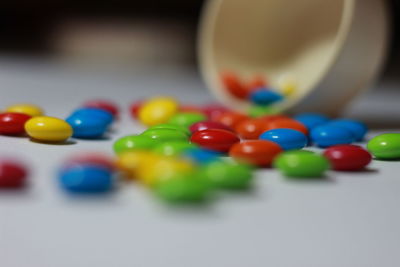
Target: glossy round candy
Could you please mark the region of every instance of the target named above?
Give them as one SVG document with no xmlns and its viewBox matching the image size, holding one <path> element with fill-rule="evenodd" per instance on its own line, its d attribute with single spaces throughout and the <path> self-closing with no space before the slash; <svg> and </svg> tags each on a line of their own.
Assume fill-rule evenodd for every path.
<svg viewBox="0 0 400 267">
<path fill-rule="evenodd" d="M 79 165 L 92 165 L 102 167 L 112 171 L 116 168 L 115 167 L 113 160 L 105 154 L 97 152 L 90 152 L 88 153 L 82 153 L 75 155 L 70 158 L 64 163 L 63 168 L 68 168 L 72 166 Z"/>
<path fill-rule="evenodd" d="M 187 141 L 169 141 L 171 142 L 167 142 L 161 143 L 155 146 L 153 150 L 154 153 L 166 156 L 177 156 L 183 153 L 188 150 L 193 149 L 198 147 L 194 144 L 190 143 Z"/>
<path fill-rule="evenodd" d="M 352 145 L 338 145 L 330 147 L 324 151 L 323 155 L 328 158 L 331 164 L 332 169 L 342 171 L 356 171 L 364 168 L 371 162 L 372 158 L 371 154 L 366 150 L 360 146 Z"/>
<path fill-rule="evenodd" d="M 276 156 L 282 152 L 282 148 L 277 144 L 273 142 L 264 140 L 250 140 L 235 144 L 232 146 L 229 152 L 230 156 L 239 162 L 242 162 L 250 164 L 261 167 L 265 167 L 270 166 L 273 160 Z"/>
<path fill-rule="evenodd" d="M 173 116 L 168 122 L 168 123 L 184 127 L 188 128 L 189 127 L 193 124 L 197 122 L 206 120 L 207 119 L 205 115 L 201 113 L 195 112 L 180 112 Z"/>
<path fill-rule="evenodd" d="M 17 105 L 13 105 L 6 108 L 6 112 L 10 112 L 27 114 L 28 115 L 32 117 L 38 116 L 42 116 L 44 113 L 42 109 L 38 106 L 33 104 L 15 104 Z"/>
<path fill-rule="evenodd" d="M 158 129 L 149 129 L 145 131 L 141 134 L 143 136 L 150 137 L 150 138 L 159 142 L 172 141 L 184 141 L 188 140 L 188 138 L 187 134 L 179 130 L 164 128 L 160 128 Z"/>
<path fill-rule="evenodd" d="M 89 107 L 83 107 L 85 108 L 80 108 L 74 111 L 69 117 L 80 117 L 91 118 L 101 120 L 107 125 L 109 125 L 113 122 L 114 118 L 114 116 L 109 112 L 105 110 L 97 108 Z"/>
<path fill-rule="evenodd" d="M 352 133 L 355 139 L 355 141 L 361 141 L 365 138 L 364 137 L 368 130 L 367 126 L 363 123 L 359 121 L 348 119 L 336 119 L 338 120 L 333 120 L 329 122 L 329 125 L 338 127 L 342 127 L 346 129 Z"/>
<path fill-rule="evenodd" d="M 25 166 L 17 161 L 5 159 L 0 159 L 0 188 L 16 188 L 24 186 L 26 181 L 27 174 L 27 170 Z"/>
<path fill-rule="evenodd" d="M 26 122 L 24 127 L 27 134 L 32 138 L 40 141 L 51 142 L 61 142 L 66 140 L 73 135 L 73 129 L 68 123 L 63 120 L 57 118 L 44 116 L 38 116 L 32 118 Z"/>
<path fill-rule="evenodd" d="M 299 122 L 295 120 L 291 119 L 274 119 L 276 120 L 271 120 L 268 122 L 268 126 L 266 127 L 266 131 L 269 130 L 281 128 L 286 128 L 296 130 L 301 132 L 306 135 L 308 135 L 308 130 L 306 126 Z"/>
<path fill-rule="evenodd" d="M 240 99 L 247 99 L 249 92 L 248 88 L 242 83 L 237 75 L 231 72 L 225 72 L 221 74 L 221 81 L 222 85 L 227 91 L 231 96 Z"/>
<path fill-rule="evenodd" d="M 315 127 L 323 124 L 328 122 L 330 119 L 324 115 L 316 113 L 303 113 L 294 117 L 294 119 L 302 123 L 303 124 L 310 130 Z"/>
<path fill-rule="evenodd" d="M 105 121 L 99 117 L 93 117 L 86 115 L 72 115 L 66 119 L 66 122 L 70 124 L 73 129 L 73 137 L 78 138 L 85 138 L 90 139 L 101 138 L 106 132 L 109 126 L 106 121 Z"/>
<path fill-rule="evenodd" d="M 308 141 L 308 140 L 307 136 L 296 130 L 283 128 L 281 129 L 276 129 L 267 131 L 260 135 L 260 139 L 262 140 L 266 140 L 271 141 L 276 143 L 284 150 L 288 150 L 299 149 L 303 148 L 307 145 Z"/>
<path fill-rule="evenodd" d="M 143 170 L 143 166 L 148 166 L 147 162 L 154 162 L 156 157 L 158 160 L 160 157 L 149 151 L 143 150 L 137 150 L 133 151 L 128 151 L 118 154 L 115 164 L 118 169 L 123 172 L 124 176 L 122 177 L 129 179 L 135 179 L 139 178 L 140 174 L 139 175 L 139 170 Z"/>
<path fill-rule="evenodd" d="M 219 161 L 215 161 L 208 164 L 201 168 L 200 173 L 201 177 L 207 181 L 211 186 L 219 188 L 234 189 L 238 189 L 247 188 L 250 184 L 253 177 L 252 171 L 253 169 L 248 165 L 240 163 L 233 162 Z"/>
<path fill-rule="evenodd" d="M 149 127 L 148 130 L 153 129 L 171 129 L 183 132 L 184 133 L 188 136 L 192 134 L 191 133 L 190 130 L 186 127 L 181 126 L 173 124 L 167 123 L 162 123 L 164 124 L 159 124 Z"/>
<path fill-rule="evenodd" d="M 380 159 L 389 159 L 387 160 L 396 159 L 400 159 L 400 133 L 385 133 L 387 134 L 382 134 L 377 136 L 373 138 L 368 142 L 367 147 L 368 150 L 375 158 Z"/>
<path fill-rule="evenodd" d="M 210 129 L 206 130 L 200 131 L 194 133 L 191 137 L 190 141 L 198 145 L 203 148 L 220 152 L 225 152 L 229 151 L 230 147 L 236 143 L 240 141 L 236 134 L 230 131 L 219 129 Z"/>
<path fill-rule="evenodd" d="M 267 125 L 267 124 L 268 123 L 261 119 L 246 119 L 237 124 L 235 128 L 235 131 L 241 138 L 246 139 L 258 139 L 260 135 L 264 132 Z"/>
<path fill-rule="evenodd" d="M 98 166 L 86 165 L 76 165 L 69 168 L 63 169 L 60 172 L 59 176 L 59 180 L 61 187 L 67 191 L 74 193 L 98 193 L 110 191 L 112 188 L 113 183 L 112 174 L 107 168 L 103 168 Z"/>
<path fill-rule="evenodd" d="M 220 153 L 210 150 L 199 148 L 192 148 L 194 149 L 189 149 L 184 152 L 183 156 L 199 164 L 204 164 L 215 161 L 219 160 Z"/>
<path fill-rule="evenodd" d="M 140 109 L 138 113 L 138 117 L 141 122 L 146 125 L 150 126 L 162 123 L 166 123 L 174 114 L 178 112 L 178 107 L 179 109 L 178 103 L 175 99 L 168 97 L 159 97 L 146 101 L 142 104 Z"/>
<path fill-rule="evenodd" d="M 101 99 L 93 99 L 95 100 L 90 100 L 85 102 L 83 105 L 85 107 L 96 108 L 104 110 L 110 113 L 115 117 L 119 115 L 119 109 L 117 105 L 113 102 L 109 100 Z"/>
<path fill-rule="evenodd" d="M 323 156 L 309 151 L 301 150 L 295 150 L 291 151 L 288 151 L 281 154 L 275 159 L 273 165 L 281 171 L 285 175 L 289 177 L 308 178 L 314 178 L 323 177 L 325 172 L 329 169 L 330 165 L 328 160 Z"/>
<path fill-rule="evenodd" d="M 354 140 L 354 136 L 350 131 L 345 128 L 341 127 L 333 126 L 329 124 L 323 124 L 325 125 L 318 126 L 312 129 L 310 135 L 311 139 L 314 143 L 320 147 L 328 147 L 341 144 L 351 144 Z"/>
<path fill-rule="evenodd" d="M 128 135 L 130 136 L 125 136 L 121 138 L 120 138 L 114 143 L 113 148 L 116 154 L 119 154 L 123 152 L 135 150 L 149 150 L 153 148 L 157 143 L 158 142 L 154 140 L 148 136 L 140 135 Z"/>
<path fill-rule="evenodd" d="M 215 121 L 225 125 L 233 129 L 237 126 L 237 124 L 244 120 L 248 119 L 248 116 L 245 115 L 237 112 L 232 111 L 228 111 L 228 112 L 223 113 L 215 118 Z"/>
<path fill-rule="evenodd" d="M 230 110 L 221 105 L 217 104 L 211 104 L 204 106 L 202 110 L 204 111 L 203 112 L 208 118 L 210 120 L 214 121 L 216 117 L 225 112 L 229 111 Z"/>
<path fill-rule="evenodd" d="M 139 110 L 140 110 L 144 102 L 143 100 L 140 100 L 133 102 L 129 107 L 130 114 L 134 119 L 138 119 Z"/>
<path fill-rule="evenodd" d="M 225 130 L 232 131 L 232 129 L 225 125 L 221 123 L 212 121 L 202 121 L 192 124 L 189 128 L 189 129 L 191 132 L 192 133 L 203 130 L 212 129 L 221 129 Z"/>
<path fill-rule="evenodd" d="M 20 113 L 6 112 L 8 113 L 1 113 L 0 116 L 0 134 L 13 135 L 17 135 L 24 134 L 25 132 L 24 126 L 27 120 L 28 121 L 31 117 L 31 116 L 26 114 Z"/>
<path fill-rule="evenodd" d="M 250 97 L 251 102 L 257 105 L 269 105 L 283 100 L 283 96 L 280 94 L 271 90 L 269 90 L 265 88 L 262 88 L 251 92 Z"/>
</svg>

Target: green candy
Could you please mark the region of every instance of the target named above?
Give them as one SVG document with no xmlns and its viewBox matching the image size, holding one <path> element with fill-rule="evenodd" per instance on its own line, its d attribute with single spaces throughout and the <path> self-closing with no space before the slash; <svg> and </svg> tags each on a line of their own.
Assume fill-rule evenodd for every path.
<svg viewBox="0 0 400 267">
<path fill-rule="evenodd" d="M 172 141 L 186 141 L 188 140 L 188 136 L 183 132 L 178 130 L 172 129 L 162 128 L 158 128 L 160 129 L 149 129 L 145 131 L 141 134 L 141 136 L 145 136 L 157 141 L 161 142 Z"/>
<path fill-rule="evenodd" d="M 236 189 L 240 189 L 248 187 L 253 177 L 253 173 L 252 172 L 253 168 L 248 165 L 234 162 L 222 161 L 215 161 L 208 164 L 201 168 L 200 173 L 201 177 L 205 179 L 210 185 L 217 188 Z"/>
<path fill-rule="evenodd" d="M 148 150 L 152 149 L 157 143 L 157 142 L 149 137 L 140 135 L 129 135 L 131 136 L 127 136 L 120 138 L 114 142 L 113 148 L 115 152 L 115 153 L 119 154 L 123 152 L 128 151 L 139 149 L 143 149 Z"/>
<path fill-rule="evenodd" d="M 203 114 L 195 112 L 181 112 L 183 113 L 178 113 L 173 116 L 167 123 L 177 125 L 188 128 L 189 127 L 193 124 L 197 122 L 207 120 L 207 117 Z"/>
<path fill-rule="evenodd" d="M 196 173 L 177 174 L 169 179 L 159 181 L 155 188 L 155 192 L 160 198 L 169 202 L 189 202 L 200 201 L 204 200 L 209 190 L 207 183 L 203 180 L 198 178 Z"/>
<path fill-rule="evenodd" d="M 273 106 L 267 106 L 254 105 L 250 106 L 247 112 L 250 117 L 255 117 L 255 118 L 267 115 L 272 115 L 279 114 L 280 112 L 280 111 L 277 107 Z"/>
<path fill-rule="evenodd" d="M 186 141 L 171 141 L 169 142 L 161 143 L 154 147 L 153 152 L 166 156 L 175 156 L 179 155 L 185 151 L 189 149 L 197 148 L 197 145 L 190 143 Z"/>
<path fill-rule="evenodd" d="M 380 159 L 400 159 L 400 133 L 385 133 L 387 134 L 382 134 L 377 136 L 373 138 L 368 142 L 367 147 L 368 150 L 375 158 Z"/>
<path fill-rule="evenodd" d="M 323 156 L 310 151 L 302 150 L 295 150 L 282 153 L 275 159 L 273 165 L 281 171 L 285 175 L 289 177 L 308 178 L 312 178 L 323 177 L 324 174 L 330 167 L 329 161 Z"/>
<path fill-rule="evenodd" d="M 181 131 L 188 135 L 188 136 L 192 134 L 188 128 L 177 125 L 172 124 L 168 123 L 162 123 L 164 124 L 160 124 L 152 126 L 149 128 L 147 129 L 172 129 L 176 130 Z"/>
</svg>

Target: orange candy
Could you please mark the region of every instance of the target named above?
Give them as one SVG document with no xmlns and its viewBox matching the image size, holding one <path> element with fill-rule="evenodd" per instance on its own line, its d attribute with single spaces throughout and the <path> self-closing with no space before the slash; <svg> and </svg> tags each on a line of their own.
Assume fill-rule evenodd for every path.
<svg viewBox="0 0 400 267">
<path fill-rule="evenodd" d="M 264 132 L 268 124 L 269 123 L 264 120 L 260 119 L 249 119 L 241 121 L 237 124 L 235 128 L 235 132 L 241 137 L 244 139 L 258 139 L 260 135 Z"/>
<path fill-rule="evenodd" d="M 253 91 L 260 88 L 264 88 L 267 87 L 267 82 L 265 78 L 260 75 L 259 76 L 255 76 L 247 85 L 247 87 L 249 91 Z"/>
<path fill-rule="evenodd" d="M 265 140 L 249 140 L 234 144 L 231 148 L 229 152 L 229 156 L 240 162 L 242 162 L 254 165 L 261 167 L 265 167 L 270 166 L 273 161 L 277 155 L 283 151 L 281 147 L 277 144 L 273 142 Z"/>
<path fill-rule="evenodd" d="M 238 125 L 240 122 L 245 120 L 248 119 L 248 116 L 237 112 L 229 111 L 221 114 L 214 119 L 214 121 L 221 123 L 233 129 L 235 129 L 236 125 Z"/>
<path fill-rule="evenodd" d="M 285 119 L 278 119 L 270 121 L 269 121 L 265 130 L 267 131 L 269 130 L 281 128 L 285 128 L 297 130 L 305 134 L 306 135 L 308 135 L 308 130 L 305 125 L 293 119 L 287 118 L 283 118 Z"/>
<path fill-rule="evenodd" d="M 221 81 L 223 85 L 230 94 L 234 97 L 241 99 L 247 99 L 249 94 L 249 91 L 247 87 L 243 85 L 242 81 L 240 80 L 238 76 L 233 73 L 229 72 L 226 72 L 221 74 Z"/>
<path fill-rule="evenodd" d="M 276 115 L 267 115 L 259 117 L 259 119 L 261 119 L 267 122 L 269 122 L 282 119 L 289 119 L 291 118 L 285 115 L 278 114 Z"/>
</svg>

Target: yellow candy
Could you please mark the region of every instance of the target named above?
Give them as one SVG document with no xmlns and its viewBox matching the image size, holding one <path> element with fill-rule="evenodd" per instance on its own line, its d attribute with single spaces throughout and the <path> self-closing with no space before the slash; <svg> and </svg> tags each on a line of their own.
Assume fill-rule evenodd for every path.
<svg viewBox="0 0 400 267">
<path fill-rule="evenodd" d="M 293 78 L 293 77 L 288 76 L 286 75 L 282 75 L 284 76 L 280 77 L 277 83 L 277 87 L 280 88 L 281 93 L 286 96 L 290 96 L 294 94 L 298 86 L 297 85 L 297 84 Z"/>
<path fill-rule="evenodd" d="M 29 115 L 33 117 L 38 116 L 42 116 L 44 113 L 42 109 L 39 106 L 31 104 L 16 104 L 18 105 L 13 105 L 6 108 L 6 111 L 9 112 L 23 113 Z"/>
<path fill-rule="evenodd" d="M 157 124 L 166 123 L 178 110 L 178 104 L 176 100 L 172 98 L 168 97 L 158 97 L 145 102 L 140 109 L 138 113 L 139 120 L 144 124 L 148 126 L 157 125 Z"/>
<path fill-rule="evenodd" d="M 42 141 L 53 142 L 59 142 L 63 141 L 67 139 L 72 135 L 73 131 L 72 127 L 68 123 L 63 120 L 57 118 L 44 116 L 39 116 L 32 118 L 25 123 L 25 129 L 28 135 L 34 139 Z"/>
<path fill-rule="evenodd" d="M 146 162 L 151 160 L 155 158 L 155 157 L 159 158 L 160 157 L 151 152 L 147 151 L 127 151 L 129 152 L 124 152 L 118 155 L 118 157 L 116 161 L 116 165 L 118 169 L 122 171 L 125 175 L 124 177 L 129 179 L 133 179 L 137 178 L 138 174 L 137 173 L 139 168 L 141 168 L 145 163 Z"/>
</svg>

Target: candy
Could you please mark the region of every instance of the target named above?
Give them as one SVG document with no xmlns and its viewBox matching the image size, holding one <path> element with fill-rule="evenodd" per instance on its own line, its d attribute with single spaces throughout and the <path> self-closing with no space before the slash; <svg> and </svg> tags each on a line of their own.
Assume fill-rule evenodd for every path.
<svg viewBox="0 0 400 267">
<path fill-rule="evenodd" d="M 106 168 L 112 172 L 115 168 L 114 162 L 108 156 L 101 153 L 95 152 L 88 152 L 86 153 L 80 154 L 72 156 L 71 158 L 67 159 L 63 166 L 63 168 L 68 168 L 75 165 L 92 165 L 99 166 L 105 168 Z"/>
<path fill-rule="evenodd" d="M 323 124 L 325 125 L 318 126 L 312 129 L 310 135 L 312 141 L 320 147 L 327 147 L 342 144 L 351 144 L 354 140 L 354 136 L 350 131 L 345 128 L 341 127 L 333 126 L 329 124 Z"/>
<path fill-rule="evenodd" d="M 263 76 L 259 75 L 256 75 L 258 76 L 254 76 L 247 84 L 247 87 L 250 92 L 251 92 L 257 89 L 261 88 L 265 88 L 267 85 L 267 81 Z"/>
<path fill-rule="evenodd" d="M 114 151 L 117 155 L 123 152 L 135 150 L 149 150 L 153 148 L 157 143 L 157 141 L 153 140 L 151 137 L 143 135 L 128 135 L 130 136 L 125 136 L 116 140 L 116 141 L 113 146 Z"/>
<path fill-rule="evenodd" d="M 213 161 L 217 161 L 219 159 L 220 153 L 210 150 L 199 148 L 192 148 L 194 149 L 189 149 L 184 152 L 183 156 L 199 164 L 205 164 Z"/>
<path fill-rule="evenodd" d="M 153 150 L 154 153 L 166 156 L 177 156 L 183 153 L 187 150 L 195 148 L 197 148 L 197 146 L 186 141 L 169 141 L 171 142 L 166 142 L 158 144 Z"/>
<path fill-rule="evenodd" d="M 232 146 L 229 152 L 230 156 L 239 162 L 242 162 L 250 164 L 261 167 L 265 167 L 270 166 L 273 160 L 276 156 L 282 152 L 282 148 L 277 144 L 273 142 L 264 140 L 250 140 L 235 144 Z"/>
<path fill-rule="evenodd" d="M 364 168 L 371 162 L 372 158 L 371 154 L 366 150 L 360 146 L 352 145 L 339 145 L 330 147 L 324 151 L 323 155 L 328 158 L 331 164 L 332 169 L 342 171 L 355 171 L 360 170 Z"/>
<path fill-rule="evenodd" d="M 32 117 L 37 116 L 42 116 L 44 113 L 42 109 L 38 106 L 33 104 L 15 104 L 17 105 L 13 105 L 6 108 L 6 112 L 10 112 L 27 114 L 28 115 Z"/>
<path fill-rule="evenodd" d="M 270 115 L 265 115 L 258 118 L 261 119 L 269 123 L 270 122 L 280 120 L 288 120 L 286 119 L 292 120 L 291 118 L 285 115 L 279 114 L 268 114 Z"/>
<path fill-rule="evenodd" d="M 208 118 L 210 120 L 214 121 L 216 117 L 225 112 L 230 111 L 227 108 L 218 104 L 211 104 L 204 106 L 202 110 L 204 111 L 203 112 Z"/>
<path fill-rule="evenodd" d="M 0 188 L 17 188 L 21 187 L 25 185 L 26 179 L 28 173 L 26 168 L 24 165 L 17 161 L 5 159 L 0 159 Z"/>
<path fill-rule="evenodd" d="M 367 126 L 363 123 L 355 120 L 347 119 L 336 119 L 338 120 L 333 120 L 329 122 L 329 125 L 338 127 L 342 127 L 350 131 L 353 135 L 355 139 L 355 141 L 361 141 L 365 138 L 364 137 L 368 130 Z"/>
<path fill-rule="evenodd" d="M 183 141 L 188 140 L 188 136 L 183 132 L 179 130 L 165 128 L 161 128 L 159 129 L 149 129 L 145 131 L 141 134 L 143 136 L 150 137 L 150 138 L 159 142 L 172 141 L 179 141 L 179 140 Z"/>
<path fill-rule="evenodd" d="M 289 177 L 308 178 L 314 178 L 323 177 L 325 172 L 329 169 L 330 165 L 328 160 L 323 156 L 309 151 L 301 150 L 295 150 L 291 151 L 288 151 L 281 154 L 275 159 L 273 165 L 281 171 L 285 175 Z"/>
<path fill-rule="evenodd" d="M 221 129 L 231 131 L 233 130 L 229 127 L 221 123 L 212 121 L 201 121 L 196 123 L 195 123 L 190 126 L 189 129 L 191 132 L 192 133 L 203 130 L 210 129 Z"/>
<path fill-rule="evenodd" d="M 26 122 L 24 127 L 27 134 L 32 138 L 40 141 L 51 142 L 61 142 L 66 140 L 73 135 L 73 129 L 68 123 L 63 120 L 57 118 L 44 116 L 38 116 L 30 119 Z"/>
<path fill-rule="evenodd" d="M 117 159 L 115 163 L 116 167 L 125 174 L 124 177 L 128 179 L 135 179 L 139 177 L 139 168 L 143 173 L 143 166 L 146 166 L 146 162 L 153 162 L 161 157 L 151 152 L 147 151 L 135 150 L 137 151 L 129 151 L 123 152 L 117 155 Z"/>
<path fill-rule="evenodd" d="M 286 128 L 296 130 L 301 132 L 306 135 L 308 135 L 308 130 L 306 126 L 299 122 L 295 120 L 287 118 L 288 119 L 278 119 L 270 120 L 266 128 L 266 131 L 269 130 L 281 128 Z"/>
<path fill-rule="evenodd" d="M 278 79 L 277 85 L 280 90 L 281 93 L 287 97 L 293 95 L 298 87 L 297 83 L 295 81 L 292 77 L 289 77 L 288 75 L 284 75 Z"/>
<path fill-rule="evenodd" d="M 222 85 L 227 91 L 230 96 L 240 99 L 245 99 L 248 97 L 249 91 L 247 87 L 242 84 L 242 81 L 240 81 L 239 77 L 233 73 L 229 72 L 226 72 L 221 74 L 221 81 Z"/>
<path fill-rule="evenodd" d="M 248 119 L 248 116 L 245 115 L 237 112 L 230 111 L 223 113 L 216 117 L 214 121 L 218 122 L 225 125 L 230 128 L 233 129 L 235 128 L 237 124 L 244 120 Z"/>
<path fill-rule="evenodd" d="M 211 186 L 219 188 L 234 189 L 238 189 L 247 188 L 250 184 L 253 177 L 252 172 L 252 168 L 248 165 L 240 163 L 232 162 L 219 161 L 215 161 L 208 164 L 201 168 L 200 173 L 201 177 L 207 181 Z"/>
<path fill-rule="evenodd" d="M 110 113 L 115 117 L 118 116 L 119 112 L 118 106 L 114 103 L 111 101 L 103 99 L 93 99 L 95 100 L 90 100 L 85 102 L 83 105 L 85 107 L 96 108 L 104 110 Z"/>
<path fill-rule="evenodd" d="M 266 88 L 262 88 L 251 92 L 250 97 L 251 102 L 257 105 L 269 105 L 280 101 L 283 100 L 283 96 L 271 90 L 267 90 Z"/>
<path fill-rule="evenodd" d="M 266 140 L 271 141 L 276 143 L 284 150 L 288 150 L 299 149 L 303 148 L 307 145 L 308 141 L 307 136 L 296 130 L 283 128 L 281 129 L 276 129 L 267 131 L 260 135 L 260 139 L 262 140 Z"/>
<path fill-rule="evenodd" d="M 76 193 L 98 193 L 110 191 L 112 188 L 113 183 L 112 174 L 107 168 L 97 166 L 87 165 L 76 165 L 69 168 L 62 169 L 59 174 L 59 181 L 62 188 L 69 192 Z"/>
<path fill-rule="evenodd" d="M 87 107 L 83 107 L 85 108 L 80 108 L 74 111 L 69 117 L 81 117 L 96 118 L 102 120 L 106 125 L 110 125 L 113 121 L 114 119 L 113 115 L 109 112 L 105 110 L 97 108 Z"/>
<path fill-rule="evenodd" d="M 154 98 L 143 103 L 138 113 L 139 120 L 145 125 L 150 126 L 162 123 L 166 123 L 178 110 L 178 104 L 176 100 L 172 98 L 168 97 L 157 97 L 159 98 Z"/>
<path fill-rule="evenodd" d="M 32 117 L 29 115 L 21 113 L 8 112 L 6 113 L 1 113 L 0 116 L 0 134 L 13 135 L 18 135 L 23 134 L 25 133 L 24 124 Z"/>
<path fill-rule="evenodd" d="M 260 135 L 264 132 L 267 125 L 267 124 L 268 123 L 261 119 L 246 119 L 237 124 L 235 128 L 235 131 L 241 138 L 246 139 L 258 139 Z"/>
<path fill-rule="evenodd" d="M 294 119 L 302 123 L 303 124 L 310 130 L 315 127 L 323 124 L 328 122 L 329 120 L 329 118 L 321 114 L 315 113 L 303 113 L 294 117 Z"/>
<path fill-rule="evenodd" d="M 201 113 L 193 112 L 180 112 L 182 113 L 178 113 L 171 118 L 168 122 L 168 123 L 172 124 L 177 125 L 188 128 L 189 127 L 193 124 L 197 122 L 206 120 L 207 119 L 205 115 Z"/>
<path fill-rule="evenodd" d="M 373 138 L 368 142 L 367 147 L 368 150 L 375 158 L 380 159 L 389 159 L 387 160 L 394 159 L 400 159 L 400 133 L 385 133 L 387 134 L 382 134 L 377 136 Z"/>
<path fill-rule="evenodd" d="M 181 105 L 179 109 L 179 112 L 190 112 L 203 113 L 203 112 L 202 108 L 194 105 Z"/>
<path fill-rule="evenodd" d="M 143 100 L 139 100 L 134 102 L 129 106 L 130 115 L 135 119 L 139 118 L 138 117 L 139 110 L 140 110 L 144 102 Z"/>
<path fill-rule="evenodd" d="M 255 105 L 251 105 L 248 110 L 247 112 L 250 117 L 257 118 L 264 116 L 276 114 L 280 113 L 280 109 L 279 109 L 275 106 L 265 106 Z"/>
<path fill-rule="evenodd" d="M 73 129 L 73 137 L 78 138 L 86 138 L 90 139 L 101 138 L 106 132 L 109 126 L 106 121 L 99 117 L 94 116 L 82 115 L 72 115 L 66 119 L 66 122 L 70 124 Z"/>
<path fill-rule="evenodd" d="M 240 141 L 240 139 L 233 132 L 225 130 L 219 129 L 207 129 L 209 130 L 198 131 L 193 134 L 190 139 L 191 142 L 196 144 L 203 148 L 212 150 L 220 152 L 225 152 L 229 151 L 230 147 L 234 144 Z"/>
<path fill-rule="evenodd" d="M 192 134 L 191 133 L 190 130 L 186 127 L 181 126 L 173 124 L 168 123 L 164 123 L 162 124 L 158 124 L 150 127 L 147 129 L 171 129 L 183 132 L 184 133 L 188 136 Z"/>
</svg>

